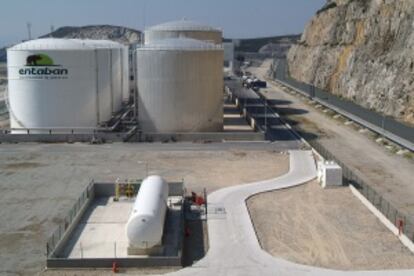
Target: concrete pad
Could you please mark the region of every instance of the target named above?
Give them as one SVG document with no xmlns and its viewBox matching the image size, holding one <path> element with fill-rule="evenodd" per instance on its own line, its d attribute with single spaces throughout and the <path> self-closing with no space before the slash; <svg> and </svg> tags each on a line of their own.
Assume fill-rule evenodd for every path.
<svg viewBox="0 0 414 276">
<path fill-rule="evenodd" d="M 127 253 L 128 241 L 125 232 L 125 226 L 127 222 L 134 203 L 133 199 L 122 199 L 118 202 L 114 202 L 112 198 L 99 198 L 94 201 L 72 235 L 62 255 L 68 258 L 96 258 L 129 257 Z"/>
<path fill-rule="evenodd" d="M 207 256 L 193 266 L 168 275 L 270 275 L 295 276 L 304 275 L 308 276 L 357 275 L 394 275 L 403 276 L 413 275 L 414 271 L 410 270 L 376 271 L 363 271 L 351 272 L 326 269 L 297 264 L 278 258 L 273 257 L 262 249 L 258 241 L 245 201 L 254 194 L 296 186 L 316 178 L 316 170 L 314 160 L 310 152 L 290 151 L 290 170 L 288 174 L 274 179 L 221 189 L 208 196 L 209 207 L 213 214 L 208 221 L 208 227 L 210 246 Z"/>
</svg>

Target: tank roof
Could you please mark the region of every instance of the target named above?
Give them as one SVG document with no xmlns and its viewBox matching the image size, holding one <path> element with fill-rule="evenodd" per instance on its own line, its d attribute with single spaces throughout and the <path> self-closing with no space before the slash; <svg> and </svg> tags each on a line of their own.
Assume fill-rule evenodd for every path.
<svg viewBox="0 0 414 276">
<path fill-rule="evenodd" d="M 171 38 L 159 40 L 153 42 L 149 44 L 143 46 L 137 49 L 138 51 L 143 50 L 223 50 L 222 46 L 211 43 L 190 38 L 180 37 L 178 38 Z"/>
<path fill-rule="evenodd" d="M 108 40 L 82 39 L 77 39 L 81 42 L 94 48 L 121 48 L 126 47 L 122 44 L 114 41 Z"/>
<path fill-rule="evenodd" d="M 153 26 L 147 29 L 149 31 L 204 31 L 221 32 L 221 30 L 212 27 L 207 25 L 202 24 L 194 21 L 183 19 L 182 20 L 172 21 Z"/>
<path fill-rule="evenodd" d="M 62 50 L 66 49 L 68 50 L 72 49 L 85 50 L 93 48 L 83 41 L 78 39 L 72 39 L 50 38 L 44 38 L 42 39 L 37 39 L 24 42 L 16 45 L 7 50 Z"/>
</svg>

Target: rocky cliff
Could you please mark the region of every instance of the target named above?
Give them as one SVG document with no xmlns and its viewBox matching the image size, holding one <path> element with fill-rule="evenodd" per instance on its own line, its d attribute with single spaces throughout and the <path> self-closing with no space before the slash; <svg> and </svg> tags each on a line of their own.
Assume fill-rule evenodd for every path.
<svg viewBox="0 0 414 276">
<path fill-rule="evenodd" d="M 308 24 L 299 42 L 290 49 L 288 56 L 289 70 L 292 77 L 307 83 L 311 83 L 332 93 L 353 101 L 365 107 L 393 117 L 414 125 L 414 1 L 410 0 L 333 0 L 328 2 L 314 17 Z"/>
<path fill-rule="evenodd" d="M 299 36 L 289 36 L 291 37 L 286 37 L 281 39 L 278 41 L 268 43 L 260 48 L 258 52 L 262 54 L 272 54 L 278 57 L 286 57 L 287 54 L 292 45 L 296 43 L 299 39 Z"/>
</svg>

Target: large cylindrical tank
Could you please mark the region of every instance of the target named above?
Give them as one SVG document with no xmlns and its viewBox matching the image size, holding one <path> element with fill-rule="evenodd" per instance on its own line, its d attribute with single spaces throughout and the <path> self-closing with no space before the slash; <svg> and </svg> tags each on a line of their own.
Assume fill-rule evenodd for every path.
<svg viewBox="0 0 414 276">
<path fill-rule="evenodd" d="M 130 247 L 144 249 L 151 248 L 162 243 L 161 242 L 163 231 L 165 218 L 167 210 L 168 188 L 168 184 L 161 176 L 149 176 L 144 180 L 140 186 L 132 212 L 126 225 L 126 233 Z"/>
<path fill-rule="evenodd" d="M 112 107 L 113 98 L 112 83 L 112 79 L 111 58 L 112 44 L 108 44 L 106 40 L 78 40 L 94 49 L 95 55 L 98 61 L 97 76 L 98 89 L 99 95 L 98 103 L 100 107 L 99 110 L 99 114 L 101 118 L 101 121 L 105 122 L 111 119 L 113 112 L 115 112 Z"/>
<path fill-rule="evenodd" d="M 197 40 L 185 38 L 159 40 L 136 50 L 137 62 L 138 100 L 138 117 L 141 128 L 144 132 L 170 133 L 175 132 L 212 132 L 221 131 L 223 127 L 223 50 L 221 46 Z"/>
<path fill-rule="evenodd" d="M 122 101 L 125 102 L 129 102 L 130 96 L 130 74 L 129 53 L 129 47 L 127 46 L 122 46 L 122 71 L 123 69 L 122 76 Z"/>
<path fill-rule="evenodd" d="M 164 39 L 184 37 L 191 38 L 208 42 L 216 44 L 222 44 L 222 32 L 221 30 L 192 21 L 183 19 L 185 20 L 173 21 L 153 26 L 144 31 L 145 37 L 145 44 L 151 44 L 156 41 Z"/>
<path fill-rule="evenodd" d="M 39 129 L 30 133 L 44 133 L 51 129 L 55 129 L 54 133 L 59 132 L 66 133 L 72 129 L 78 132 L 91 132 L 104 119 L 99 116 L 98 98 L 99 92 L 97 73 L 98 61 L 93 48 L 79 40 L 59 39 L 38 39 L 19 44 L 7 50 L 8 61 L 9 93 L 8 98 L 10 113 L 11 128 L 20 128 Z M 13 133 L 20 133 L 16 129 Z"/>
<path fill-rule="evenodd" d="M 111 65 L 112 76 L 111 85 L 111 89 L 113 93 L 112 106 L 112 112 L 115 113 L 119 111 L 122 107 L 123 93 L 123 80 L 124 82 L 123 75 L 124 71 L 123 66 L 123 54 L 122 54 L 124 47 L 122 44 L 112 41 L 106 40 L 107 45 L 112 49 L 111 54 Z"/>
<path fill-rule="evenodd" d="M 104 99 L 105 108 L 104 112 L 105 118 L 109 117 L 120 110 L 122 102 L 127 96 L 125 96 L 129 90 L 129 72 L 128 47 L 116 42 L 108 40 L 80 40 L 96 49 L 98 53 L 100 65 L 98 68 L 100 78 L 101 77 L 105 76 L 106 82 L 100 86 L 100 91 Z"/>
</svg>

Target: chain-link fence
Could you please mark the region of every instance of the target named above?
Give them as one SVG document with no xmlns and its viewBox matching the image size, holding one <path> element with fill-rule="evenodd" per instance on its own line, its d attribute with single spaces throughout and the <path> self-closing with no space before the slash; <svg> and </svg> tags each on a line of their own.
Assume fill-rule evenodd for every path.
<svg viewBox="0 0 414 276">
<path fill-rule="evenodd" d="M 310 139 L 306 141 L 320 154 L 327 160 L 333 160 L 341 166 L 343 171 L 343 181 L 345 185 L 352 185 L 371 203 L 392 223 L 414 243 L 414 221 L 412 217 L 408 217 L 404 212 L 400 211 L 384 198 L 383 195 L 378 192 L 358 176 L 347 166 L 333 154 L 317 141 L 318 140 Z M 307 92 L 310 90 L 305 87 L 299 87 L 305 85 L 295 81 L 287 76 L 287 71 L 285 62 L 276 61 L 272 64 L 273 72 L 273 77 L 286 81 L 288 79 L 293 86 L 301 88 Z M 299 131 L 304 131 L 297 125 L 292 125 L 292 128 Z"/>
<path fill-rule="evenodd" d="M 310 140 L 306 141 L 325 159 L 334 161 L 343 169 L 343 183 L 346 185 L 352 185 L 371 203 L 392 223 L 414 243 L 414 223 L 413 219 L 397 209 L 378 192 L 357 175 L 345 164 L 321 144 L 316 140 Z M 298 131 L 303 131 L 297 126 L 291 126 Z"/>
<path fill-rule="evenodd" d="M 48 240 L 46 246 L 46 252 L 48 257 L 52 257 L 51 255 L 53 254 L 59 242 L 70 226 L 74 220 L 78 216 L 80 211 L 84 209 L 85 205 L 89 199 L 91 199 L 94 197 L 93 192 L 94 181 L 92 180 L 85 189 L 75 203 L 63 220 L 52 234 Z M 55 257 L 57 256 L 52 256 Z"/>
<path fill-rule="evenodd" d="M 413 128 L 396 120 L 392 117 L 381 114 L 363 107 L 346 98 L 334 95 L 333 94 L 319 88 L 299 81 L 293 78 L 289 74 L 289 65 L 285 59 L 275 59 L 272 66 L 273 72 L 273 78 L 281 81 L 301 91 L 303 94 L 315 99 L 322 101 L 348 114 L 352 114 L 354 118 L 358 118 L 359 123 L 370 129 L 407 148 L 412 149 L 412 145 L 414 142 L 414 133 Z"/>
</svg>

